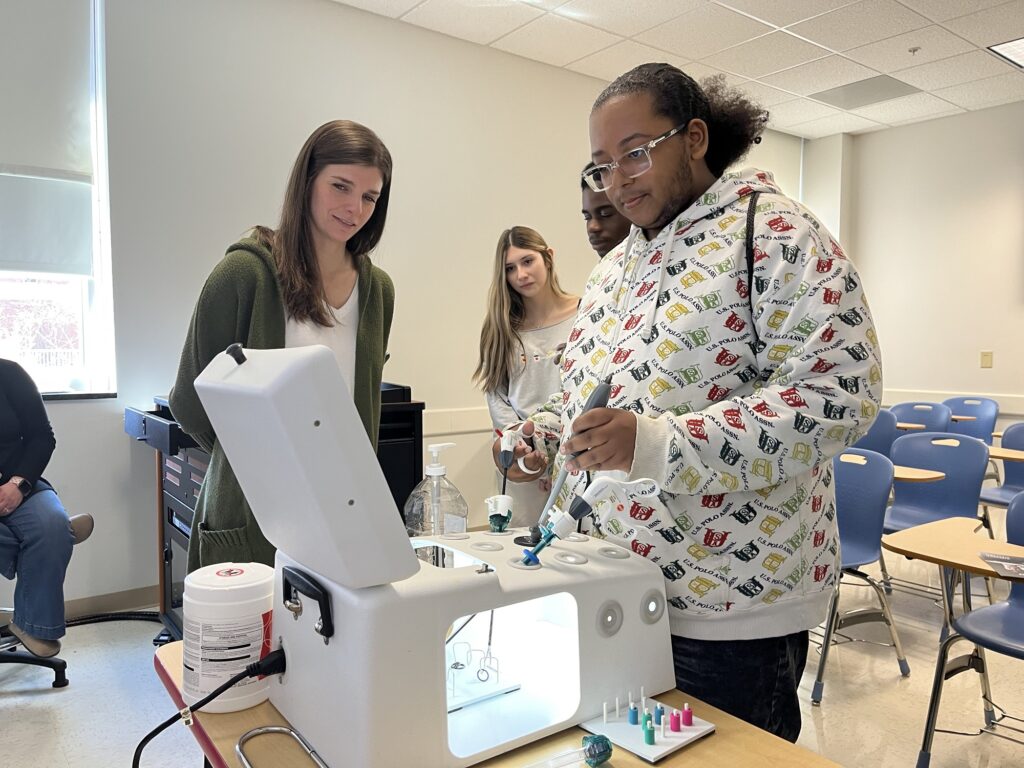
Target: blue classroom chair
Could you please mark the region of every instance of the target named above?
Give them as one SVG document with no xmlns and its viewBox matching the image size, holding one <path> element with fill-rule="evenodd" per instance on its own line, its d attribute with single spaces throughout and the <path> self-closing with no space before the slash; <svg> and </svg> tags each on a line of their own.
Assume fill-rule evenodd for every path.
<svg viewBox="0 0 1024 768">
<path fill-rule="evenodd" d="M 896 416 L 898 422 L 905 422 L 921 424 L 925 426 L 924 432 L 949 432 L 951 412 L 949 406 L 938 403 L 915 401 L 895 404 L 888 409 Z"/>
<path fill-rule="evenodd" d="M 860 569 L 879 560 L 881 556 L 881 538 L 887 503 L 893 480 L 893 464 L 888 458 L 875 451 L 855 449 L 845 451 L 833 460 L 836 498 L 836 510 L 840 541 L 841 571 L 831 598 L 816 679 L 811 698 L 813 705 L 820 705 L 824 687 L 823 677 L 834 633 L 843 627 L 873 621 L 882 621 L 887 625 L 902 677 L 911 673 L 901 645 L 888 601 L 880 584 Z M 880 606 L 879 610 L 859 610 L 839 614 L 840 584 L 843 577 L 854 577 L 863 581 L 874 590 Z"/>
</svg>

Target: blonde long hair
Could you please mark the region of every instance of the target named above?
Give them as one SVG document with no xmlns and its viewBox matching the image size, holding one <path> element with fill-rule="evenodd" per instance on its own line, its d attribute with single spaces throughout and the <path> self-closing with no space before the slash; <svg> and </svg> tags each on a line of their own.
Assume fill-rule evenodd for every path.
<svg viewBox="0 0 1024 768">
<path fill-rule="evenodd" d="M 543 259 L 548 274 L 548 285 L 557 297 L 568 295 L 561 289 L 553 263 L 553 252 L 541 235 L 533 229 L 522 226 L 514 226 L 501 232 L 497 243 L 488 303 L 488 311 L 481 331 L 479 361 L 473 376 L 486 393 L 492 393 L 509 382 L 513 372 L 518 366 L 517 360 L 521 353 L 522 344 L 519 332 L 525 317 L 525 308 L 522 296 L 509 285 L 505 272 L 507 255 L 510 248 L 515 247 L 537 252 Z"/>
</svg>

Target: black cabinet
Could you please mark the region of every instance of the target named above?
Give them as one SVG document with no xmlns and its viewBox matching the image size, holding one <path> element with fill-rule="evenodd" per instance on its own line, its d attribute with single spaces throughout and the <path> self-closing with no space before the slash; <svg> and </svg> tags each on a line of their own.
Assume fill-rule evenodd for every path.
<svg viewBox="0 0 1024 768">
<path fill-rule="evenodd" d="M 158 397 L 154 399 L 155 408 L 148 410 L 125 408 L 124 429 L 129 436 L 154 448 L 156 452 L 159 581 L 161 618 L 170 635 L 181 640 L 183 587 L 186 573 L 188 543 L 198 496 L 210 458 L 175 422 L 165 398 Z M 378 459 L 400 514 L 408 496 L 422 477 L 422 417 L 424 403 L 411 400 L 411 388 L 383 382 L 381 414 L 378 442 Z"/>
</svg>

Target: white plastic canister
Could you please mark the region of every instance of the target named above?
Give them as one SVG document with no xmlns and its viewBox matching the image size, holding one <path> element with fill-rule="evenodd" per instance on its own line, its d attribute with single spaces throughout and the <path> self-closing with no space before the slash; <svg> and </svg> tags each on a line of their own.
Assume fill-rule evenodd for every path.
<svg viewBox="0 0 1024 768">
<path fill-rule="evenodd" d="M 251 664 L 271 652 L 274 569 L 262 563 L 223 563 L 204 567 L 189 574 L 184 581 L 183 612 L 183 697 L 187 705 L 194 704 Z M 242 710 L 265 701 L 269 695 L 269 678 L 245 678 L 204 707 L 202 711 L 220 713 Z"/>
</svg>

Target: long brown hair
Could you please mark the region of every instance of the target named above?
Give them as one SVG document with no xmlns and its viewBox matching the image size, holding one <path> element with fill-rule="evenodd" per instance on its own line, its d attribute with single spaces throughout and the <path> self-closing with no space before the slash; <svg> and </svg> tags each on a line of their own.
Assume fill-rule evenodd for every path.
<svg viewBox="0 0 1024 768">
<path fill-rule="evenodd" d="M 472 378 L 489 394 L 508 383 L 515 368 L 522 345 L 519 332 L 525 317 L 525 308 L 522 296 L 509 285 L 506 274 L 506 260 L 509 249 L 515 247 L 537 252 L 544 261 L 548 277 L 548 284 L 557 297 L 567 295 L 561 288 L 553 264 L 553 252 L 541 235 L 533 229 L 522 226 L 514 226 L 501 233 L 497 243 L 488 303 L 488 310 L 481 333 L 479 361 Z"/>
<path fill-rule="evenodd" d="M 370 166 L 381 172 L 383 184 L 372 215 L 366 223 L 346 244 L 358 270 L 363 259 L 380 241 L 386 220 L 392 175 L 392 159 L 387 147 L 372 130 L 356 122 L 345 120 L 336 120 L 324 124 L 313 132 L 303 146 L 292 168 L 282 208 L 280 224 L 276 232 L 260 225 L 254 228 L 254 236 L 272 251 L 277 268 L 287 315 L 299 321 L 310 320 L 321 326 L 329 327 L 334 324 L 327 308 L 327 299 L 313 245 L 311 203 L 312 183 L 326 166 L 335 164 Z"/>
</svg>

